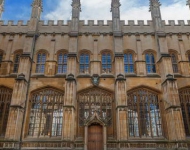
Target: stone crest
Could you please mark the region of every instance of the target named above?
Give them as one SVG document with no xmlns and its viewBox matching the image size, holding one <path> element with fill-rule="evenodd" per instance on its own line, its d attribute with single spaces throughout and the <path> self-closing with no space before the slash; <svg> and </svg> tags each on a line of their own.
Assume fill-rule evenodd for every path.
<svg viewBox="0 0 190 150">
<path fill-rule="evenodd" d="M 99 75 L 95 74 L 94 73 L 91 79 L 93 85 L 98 86 L 99 84 Z"/>
</svg>

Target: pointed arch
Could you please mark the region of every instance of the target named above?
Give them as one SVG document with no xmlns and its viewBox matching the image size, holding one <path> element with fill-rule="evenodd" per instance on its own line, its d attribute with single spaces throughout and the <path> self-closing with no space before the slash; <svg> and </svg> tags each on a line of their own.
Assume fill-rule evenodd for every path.
<svg viewBox="0 0 190 150">
<path fill-rule="evenodd" d="M 91 87 L 93 88 L 86 89 L 79 92 L 78 93 L 77 95 L 79 119 L 78 119 L 80 127 L 81 126 L 83 126 L 89 123 L 89 121 L 91 122 L 94 120 L 92 119 L 98 118 L 98 120 L 101 120 L 106 125 L 111 125 L 112 121 L 113 111 L 113 105 L 114 97 L 113 93 L 107 90 L 101 88 L 95 87 Z"/>
<path fill-rule="evenodd" d="M 34 137 L 42 137 L 46 136 L 51 137 L 57 137 L 62 135 L 63 110 L 64 100 L 64 92 L 55 88 L 53 88 L 49 86 L 50 87 L 43 87 L 45 88 L 35 90 L 31 93 L 29 101 L 29 107 L 30 113 L 28 131 L 28 135 Z"/>
<path fill-rule="evenodd" d="M 12 94 L 13 90 L 7 87 L 0 85 L 0 136 L 5 136 L 5 133 L 7 125 L 8 120 L 9 110 L 11 102 Z"/>
<path fill-rule="evenodd" d="M 143 87 L 138 87 L 138 88 L 130 90 L 127 94 L 128 98 L 128 102 L 127 100 L 128 106 L 128 112 L 129 132 L 129 136 L 132 137 L 141 137 L 139 138 L 146 137 L 160 137 L 163 135 L 162 130 L 162 125 L 160 109 L 160 103 L 158 95 L 158 93 L 150 89 Z"/>
<path fill-rule="evenodd" d="M 190 136 L 190 86 L 185 86 L 187 87 L 184 87 L 180 89 L 179 90 L 179 94 L 181 107 L 182 111 L 183 119 L 185 130 L 186 136 Z"/>
</svg>

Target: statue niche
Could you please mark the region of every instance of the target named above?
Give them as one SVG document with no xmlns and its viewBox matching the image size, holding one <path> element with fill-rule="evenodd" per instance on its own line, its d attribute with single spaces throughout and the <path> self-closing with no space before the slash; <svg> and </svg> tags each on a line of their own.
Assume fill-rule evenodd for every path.
<svg viewBox="0 0 190 150">
<path fill-rule="evenodd" d="M 100 88 L 95 87 L 81 92 L 78 95 L 78 101 L 79 119 L 79 124 L 80 126 L 84 126 L 88 124 L 89 122 L 93 122 L 93 120 L 98 118 L 98 120 L 99 120 L 107 126 L 111 125 L 112 121 L 112 112 L 113 102 L 114 98 L 112 93 L 105 90 L 100 89 Z"/>
</svg>

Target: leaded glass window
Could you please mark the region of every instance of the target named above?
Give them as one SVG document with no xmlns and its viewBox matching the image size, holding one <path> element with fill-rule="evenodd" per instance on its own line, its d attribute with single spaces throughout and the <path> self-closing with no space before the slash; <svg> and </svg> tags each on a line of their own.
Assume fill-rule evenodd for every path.
<svg viewBox="0 0 190 150">
<path fill-rule="evenodd" d="M 46 54 L 44 53 L 38 53 L 37 58 L 36 72 L 37 73 L 44 73 L 45 71 L 45 66 L 46 58 Z"/>
<path fill-rule="evenodd" d="M 178 64 L 176 55 L 173 53 L 169 54 L 171 55 L 171 58 L 173 70 L 174 73 L 178 73 L 179 69 L 178 71 Z"/>
<path fill-rule="evenodd" d="M 112 122 L 112 113 L 113 97 L 112 93 L 109 92 L 101 89 L 95 88 L 91 88 L 91 89 L 84 91 L 78 94 L 78 98 L 79 116 L 79 122 L 80 126 L 83 126 L 87 122 L 95 115 L 97 115 L 105 124 L 110 125 Z"/>
<path fill-rule="evenodd" d="M 186 136 L 190 136 L 190 88 L 185 88 L 187 89 L 183 89 L 179 91 L 181 105 L 183 118 L 184 124 L 186 135 Z"/>
<path fill-rule="evenodd" d="M 128 116 L 129 136 L 132 137 L 142 137 L 140 138 L 147 137 L 158 137 L 162 136 L 162 128 L 160 110 L 160 106 L 158 98 L 158 94 L 149 90 L 145 88 L 140 88 L 129 92 L 128 95 Z"/>
<path fill-rule="evenodd" d="M 20 59 L 21 53 L 16 53 L 14 59 L 13 72 L 13 73 L 17 73 L 18 72 Z"/>
<path fill-rule="evenodd" d="M 125 73 L 134 73 L 134 66 L 133 55 L 130 53 L 126 54 L 124 54 L 124 65 Z"/>
<path fill-rule="evenodd" d="M 89 54 L 83 53 L 80 55 L 80 73 L 89 73 L 89 66 L 90 58 Z"/>
<path fill-rule="evenodd" d="M 65 73 L 63 74 L 67 73 L 67 54 L 61 53 L 58 55 L 58 73 Z"/>
<path fill-rule="evenodd" d="M 105 73 L 111 73 L 112 71 L 112 61 L 111 54 L 109 53 L 103 53 L 102 56 L 102 72 Z"/>
<path fill-rule="evenodd" d="M 5 87 L 0 87 L 0 137 L 3 136 L 5 136 L 6 129 L 8 120 L 9 110 L 10 105 L 11 101 L 12 94 L 12 90 Z"/>
<path fill-rule="evenodd" d="M 146 65 L 147 73 L 156 73 L 156 68 L 154 55 L 152 53 L 148 53 L 145 55 L 146 61 Z"/>
<path fill-rule="evenodd" d="M 48 136 L 51 137 L 61 136 L 62 134 L 63 113 L 63 107 L 64 93 L 60 91 L 50 88 L 46 88 L 39 91 L 32 93 L 30 100 L 30 114 L 29 129 L 28 134 L 29 136 L 40 137 Z"/>
</svg>

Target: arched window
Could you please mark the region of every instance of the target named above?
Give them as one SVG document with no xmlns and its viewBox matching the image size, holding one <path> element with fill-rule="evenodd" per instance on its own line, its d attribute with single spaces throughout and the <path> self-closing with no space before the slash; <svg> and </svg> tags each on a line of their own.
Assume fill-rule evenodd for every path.
<svg viewBox="0 0 190 150">
<path fill-rule="evenodd" d="M 40 52 L 42 53 L 38 53 L 37 58 L 36 72 L 37 73 L 44 73 L 45 71 L 46 55 L 47 54 Z"/>
<path fill-rule="evenodd" d="M 145 55 L 146 61 L 146 65 L 147 73 L 156 73 L 156 68 L 154 55 L 152 53 L 148 53 Z"/>
<path fill-rule="evenodd" d="M 89 54 L 83 53 L 80 55 L 80 73 L 89 73 L 89 66 L 90 58 Z"/>
<path fill-rule="evenodd" d="M 79 122 L 80 126 L 82 126 L 86 124 L 92 117 L 92 116 L 96 114 L 105 124 L 110 125 L 112 122 L 112 117 L 113 109 L 112 111 L 113 99 L 113 94 L 107 91 L 101 89 L 95 88 L 91 88 L 91 89 L 84 91 L 78 94 L 79 115 Z"/>
<path fill-rule="evenodd" d="M 5 133 L 7 125 L 9 112 L 9 109 L 11 101 L 12 94 L 12 90 L 5 87 L 0 87 L 0 137 L 3 136 L 5 136 Z"/>
<path fill-rule="evenodd" d="M 58 58 L 58 71 L 56 72 L 61 73 L 67 73 L 67 54 L 63 53 L 59 53 Z"/>
<path fill-rule="evenodd" d="M 161 122 L 160 107 L 158 98 L 158 94 L 151 91 L 145 88 L 139 88 L 128 93 L 128 114 L 129 132 L 129 136 L 132 137 L 142 137 L 140 138 L 147 137 L 157 137 L 162 136 L 162 127 Z"/>
<path fill-rule="evenodd" d="M 186 136 L 190 136 L 190 88 L 185 88 L 187 89 L 183 89 L 179 91 L 181 105 L 183 118 L 184 124 L 186 135 Z"/>
<path fill-rule="evenodd" d="M 102 72 L 105 73 L 111 73 L 112 71 L 112 61 L 111 54 L 107 52 L 103 52 L 105 53 L 102 53 Z"/>
<path fill-rule="evenodd" d="M 17 73 L 19 68 L 20 58 L 20 56 L 23 54 L 21 53 L 16 53 L 14 57 L 14 62 L 13 69 L 13 73 Z"/>
<path fill-rule="evenodd" d="M 176 55 L 173 53 L 169 54 L 171 55 L 171 58 L 173 70 L 174 73 L 178 73 L 179 69 L 178 71 L 178 64 Z"/>
<path fill-rule="evenodd" d="M 63 107 L 64 93 L 61 92 L 57 90 L 50 88 L 46 88 L 39 91 L 32 93 L 31 97 L 30 98 L 30 113 L 29 130 L 28 135 L 31 136 L 39 137 L 46 136 L 53 137 L 57 136 L 61 136 L 62 134 L 63 111 Z"/>
<path fill-rule="evenodd" d="M 124 54 L 124 65 L 125 73 L 134 73 L 134 66 L 133 55 L 130 53 L 126 54 Z"/>
</svg>

